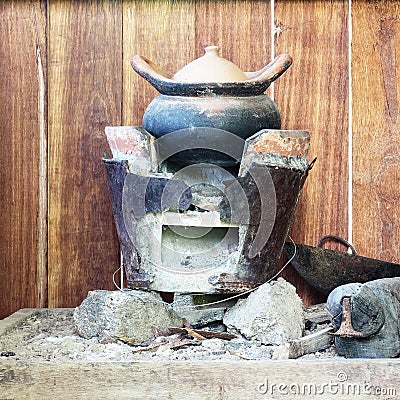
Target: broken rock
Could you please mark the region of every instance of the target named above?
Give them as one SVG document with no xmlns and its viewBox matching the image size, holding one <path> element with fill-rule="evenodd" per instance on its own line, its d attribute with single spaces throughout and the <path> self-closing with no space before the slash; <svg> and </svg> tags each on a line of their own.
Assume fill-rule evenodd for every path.
<svg viewBox="0 0 400 400">
<path fill-rule="evenodd" d="M 89 292 L 87 298 L 75 309 L 74 316 L 74 321 L 79 335 L 88 339 L 97 337 L 101 340 L 110 338 L 118 340 L 123 340 L 135 345 L 148 345 L 154 338 L 154 327 L 161 331 L 168 331 L 168 327 L 173 326 L 181 326 L 182 322 L 175 312 L 169 308 L 167 303 L 163 302 L 160 296 L 156 293 L 137 290 L 123 291 L 113 291 L 97 290 Z"/>
<path fill-rule="evenodd" d="M 277 281 L 263 284 L 256 290 L 249 295 L 247 299 L 239 300 L 237 304 L 227 311 L 223 320 L 224 324 L 228 327 L 228 331 L 233 333 L 240 334 L 250 340 L 256 340 L 264 344 L 281 345 L 298 338 L 302 336 L 304 325 L 304 314 L 302 302 L 296 292 L 295 287 L 280 277 Z"/>
<path fill-rule="evenodd" d="M 173 309 L 179 316 L 183 318 L 194 328 L 200 328 L 205 326 L 210 323 L 222 321 L 224 314 L 226 309 L 220 307 L 216 308 L 212 307 L 201 307 L 197 310 L 193 300 L 193 296 L 189 294 L 188 295 L 175 293 L 174 297 L 174 301 L 172 304 Z"/>
</svg>

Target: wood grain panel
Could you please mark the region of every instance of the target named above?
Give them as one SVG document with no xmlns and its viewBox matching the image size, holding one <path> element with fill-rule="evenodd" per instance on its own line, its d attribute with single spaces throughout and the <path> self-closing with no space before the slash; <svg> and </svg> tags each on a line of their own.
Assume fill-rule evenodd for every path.
<svg viewBox="0 0 400 400">
<path fill-rule="evenodd" d="M 78 400 L 95 399 L 99 400 L 120 399 L 140 400 L 177 399 L 225 400 L 262 399 L 286 399 L 306 400 L 311 399 L 340 400 L 398 399 L 400 371 L 400 359 L 353 359 L 345 360 L 335 359 L 245 361 L 241 360 L 220 361 L 208 360 L 162 362 L 153 360 L 132 362 L 117 361 L 111 362 L 84 362 L 70 361 L 65 363 L 47 362 L 17 362 L 10 359 L 2 361 L 2 372 L 5 377 L 2 386 L 2 394 L 4 398 L 26 398 L 32 400 L 40 400 L 49 398 L 69 400 Z M 342 376 L 346 381 L 342 382 Z"/>
<path fill-rule="evenodd" d="M 118 266 L 118 248 L 104 168 L 101 159 L 104 151 L 108 148 L 104 133 L 105 125 L 121 125 L 122 73 L 122 2 L 108 0 L 92 2 L 57 1 L 49 3 L 49 197 L 49 306 L 54 307 L 76 306 L 87 294 L 88 290 L 96 288 L 113 289 L 112 274 Z"/>
<path fill-rule="evenodd" d="M 1 226 L 0 237 L 0 319 L 23 307 L 43 307 L 47 305 L 46 242 L 43 236 L 46 225 L 46 216 L 41 212 L 40 195 L 45 179 L 40 178 L 40 163 L 45 154 L 41 153 L 41 141 L 46 141 L 46 113 L 45 94 L 46 66 L 46 1 L 21 2 L 17 1 L 1 1 L 0 6 L 0 132 L 1 136 L 0 157 L 0 186 L 1 190 L 0 203 L 0 222 Z"/>
<path fill-rule="evenodd" d="M 275 42 L 276 54 L 287 53 L 292 55 L 294 62 L 289 71 L 277 81 L 275 89 L 275 99 L 282 113 L 282 129 L 307 129 L 311 135 L 310 159 L 317 157 L 317 161 L 309 176 L 301 196 L 291 231 L 292 236 L 295 242 L 315 245 L 322 235 L 333 234 L 346 238 L 348 233 L 348 63 L 347 1 L 327 1 L 277 0 L 275 12 L 275 25 L 276 29 Z M 294 281 L 306 304 L 320 300 L 319 296 L 314 296 L 311 290 L 294 275 L 287 271 L 286 278 Z"/>
<path fill-rule="evenodd" d="M 353 82 L 353 194 L 353 231 L 354 243 L 361 254 L 371 257 L 400 263 L 400 188 L 399 184 L 400 174 L 400 121 L 399 116 L 400 80 L 400 1 L 385 1 L 363 2 L 353 2 L 353 56 L 352 60 Z"/>
<path fill-rule="evenodd" d="M 133 71 L 130 65 L 130 58 L 137 54 L 142 55 L 150 59 L 171 75 L 196 57 L 195 52 L 195 12 L 194 1 L 169 0 L 165 1 L 143 0 L 124 1 L 123 24 L 124 28 L 123 75 L 124 88 L 123 97 L 123 124 L 140 126 L 145 109 L 150 102 L 158 93 L 151 85 Z"/>
<path fill-rule="evenodd" d="M 196 57 L 200 56 L 204 54 L 204 47 L 211 45 L 218 45 L 221 50 L 221 55 L 233 62 L 245 71 L 256 71 L 266 65 L 270 60 L 270 55 L 271 43 L 270 36 L 271 16 L 270 1 L 264 1 L 233 0 L 223 1 L 207 1 L 202 0 L 196 2 L 196 37 L 195 41 L 196 51 Z"/>
</svg>

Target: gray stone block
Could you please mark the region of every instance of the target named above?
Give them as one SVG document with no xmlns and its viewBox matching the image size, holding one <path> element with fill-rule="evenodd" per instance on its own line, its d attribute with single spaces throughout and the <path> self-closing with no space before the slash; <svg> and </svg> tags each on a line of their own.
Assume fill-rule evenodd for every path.
<svg viewBox="0 0 400 400">
<path fill-rule="evenodd" d="M 240 334 L 250 340 L 256 340 L 264 344 L 279 345 L 284 344 L 291 340 L 301 337 L 303 333 L 304 323 L 304 314 L 302 302 L 297 294 L 294 286 L 280 278 L 276 281 L 271 283 L 265 283 L 249 295 L 247 299 L 239 300 L 238 303 L 226 312 L 223 321 L 231 333 Z"/>
<path fill-rule="evenodd" d="M 102 339 L 109 338 L 124 339 L 135 345 L 147 345 L 154 339 L 153 326 L 162 331 L 167 331 L 170 326 L 182 326 L 182 320 L 178 316 L 161 298 L 157 293 L 137 290 L 127 291 L 112 291 L 98 290 L 89 292 L 87 298 L 75 310 L 74 315 L 74 319 L 77 331 L 81 336 L 88 339 L 95 337 Z"/>
</svg>

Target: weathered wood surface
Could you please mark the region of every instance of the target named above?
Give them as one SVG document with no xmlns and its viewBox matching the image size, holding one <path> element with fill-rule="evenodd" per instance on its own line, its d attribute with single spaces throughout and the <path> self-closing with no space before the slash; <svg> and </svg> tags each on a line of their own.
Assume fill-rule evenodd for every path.
<svg viewBox="0 0 400 400">
<path fill-rule="evenodd" d="M 295 359 L 307 354 L 319 352 L 326 349 L 333 344 L 333 338 L 330 334 L 332 327 L 328 327 L 321 330 L 292 341 L 289 346 L 289 358 Z"/>
<path fill-rule="evenodd" d="M 119 251 L 114 228 L 105 171 L 101 158 L 108 147 L 104 133 L 105 125 L 121 124 L 122 74 L 122 11 L 119 2 L 104 1 L 95 2 L 49 2 L 49 8 L 49 117 L 49 250 L 48 255 L 49 307 L 76 306 L 86 295 L 90 288 L 112 289 L 112 274 L 119 266 L 118 255 Z"/>
<path fill-rule="evenodd" d="M 45 149 L 46 135 L 46 39 L 45 35 L 46 19 L 46 1 L 21 2 L 17 1 L 1 1 L 0 6 L 0 131 L 1 138 L 0 153 L 0 227 L 0 319 L 22 307 L 47 305 L 46 245 L 47 241 L 45 208 L 48 204 L 41 196 L 46 189 L 45 177 L 41 176 L 41 167 L 46 159 Z"/>
<path fill-rule="evenodd" d="M 351 283 L 338 287 L 329 294 L 327 301 L 327 309 L 330 315 L 334 316 L 332 320 L 335 328 L 335 346 L 339 354 L 349 358 L 390 358 L 400 356 L 400 277 L 373 280 L 363 284 Z"/>
<path fill-rule="evenodd" d="M 400 78 L 400 1 L 353 2 L 353 43 L 352 47 L 353 97 L 353 230 L 354 244 L 359 253 L 371 257 L 400 264 L 400 184 L 400 121 L 399 116 Z"/>
<path fill-rule="evenodd" d="M 275 361 L 260 362 L 246 361 L 224 362 L 176 362 L 94 363 L 23 363 L 8 361 L 0 362 L 0 380 L 1 398 L 16 398 L 43 399 L 48 398 L 81 399 L 93 398 L 100 399 L 180 399 L 196 400 L 237 399 L 285 399 L 289 398 L 304 399 L 352 399 L 368 400 L 376 398 L 397 399 L 400 392 L 400 359 L 367 361 L 358 359 L 342 361 L 333 360 Z"/>
<path fill-rule="evenodd" d="M 275 12 L 275 50 L 277 54 L 284 52 L 291 54 L 294 60 L 293 65 L 275 85 L 275 98 L 282 115 L 282 128 L 291 129 L 304 129 L 309 131 L 311 140 L 309 154 L 310 158 L 317 157 L 317 161 L 306 182 L 299 202 L 290 234 L 295 242 L 316 245 L 320 237 L 326 234 L 335 234 L 347 239 L 348 233 L 348 162 L 347 158 L 348 148 L 348 58 L 347 1 L 293 1 L 277 0 Z M 297 285 L 306 303 L 313 303 L 323 300 L 290 269 L 283 276 Z"/>
<path fill-rule="evenodd" d="M 30 318 L 37 313 L 44 309 L 36 308 L 24 308 L 17 311 L 5 318 L 0 320 L 0 336 L 4 334 L 8 331 L 12 329 L 19 324 L 24 321 Z"/>
</svg>

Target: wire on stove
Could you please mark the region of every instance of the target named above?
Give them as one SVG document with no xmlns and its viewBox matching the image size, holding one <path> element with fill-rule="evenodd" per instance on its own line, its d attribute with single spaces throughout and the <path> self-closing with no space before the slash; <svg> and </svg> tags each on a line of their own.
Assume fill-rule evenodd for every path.
<svg viewBox="0 0 400 400">
<path fill-rule="evenodd" d="M 116 283 L 115 276 L 121 269 L 121 266 L 113 273 L 112 278 L 114 285 L 118 290 L 123 291 L 124 289 L 117 285 L 119 284 Z"/>
<path fill-rule="evenodd" d="M 230 297 L 220 300 L 203 304 L 197 305 L 192 305 L 182 306 L 183 309 L 194 308 L 204 307 L 221 303 L 240 297 L 244 295 L 252 292 L 259 288 L 262 284 L 259 285 L 246 291 Z M 297 252 L 297 247 L 295 243 L 292 238 L 288 235 L 289 240 L 290 239 L 294 246 L 294 252 L 292 256 L 277 273 L 265 283 L 269 283 L 280 275 L 284 270 L 291 262 L 295 257 Z"/>
<path fill-rule="evenodd" d="M 261 284 L 253 288 L 230 297 L 220 300 L 203 304 L 195 305 L 188 305 L 180 307 L 184 309 L 206 307 L 212 305 L 223 303 L 230 300 L 237 298 L 250 293 L 254 291 L 259 288 L 263 284 Z M 297 251 L 297 247 L 295 243 L 292 238 L 288 234 L 288 237 L 294 246 L 294 251 L 292 256 L 274 276 L 269 279 L 266 283 L 270 283 L 270 282 L 278 277 L 291 262 L 295 258 Z M 114 272 L 112 277 L 114 285 L 118 290 L 122 291 L 131 290 L 122 288 L 117 284 L 115 280 L 115 276 L 122 268 L 122 260 L 120 267 Z M 163 301 L 159 301 L 160 303 L 164 303 Z"/>
</svg>

